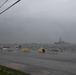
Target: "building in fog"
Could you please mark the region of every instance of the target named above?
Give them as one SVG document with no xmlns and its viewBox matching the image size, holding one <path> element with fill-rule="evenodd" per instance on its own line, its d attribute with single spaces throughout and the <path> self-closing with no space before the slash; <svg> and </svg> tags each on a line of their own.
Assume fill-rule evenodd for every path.
<svg viewBox="0 0 76 75">
<path fill-rule="evenodd" d="M 60 37 L 58 42 L 55 42 L 55 44 L 70 44 L 64 41 L 62 41 L 61 37 Z"/>
</svg>

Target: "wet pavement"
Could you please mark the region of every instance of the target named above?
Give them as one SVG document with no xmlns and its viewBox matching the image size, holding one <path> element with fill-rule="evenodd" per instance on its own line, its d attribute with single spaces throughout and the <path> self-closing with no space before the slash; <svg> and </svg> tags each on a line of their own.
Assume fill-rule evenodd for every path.
<svg viewBox="0 0 76 75">
<path fill-rule="evenodd" d="M 25 72 L 30 73 L 33 75 L 76 75 L 76 53 L 62 52 L 57 53 L 59 54 L 52 54 L 48 52 L 49 53 L 38 53 L 37 51 L 33 51 L 26 53 L 23 52 L 19 50 L 15 51 L 10 51 L 12 52 L 6 51 L 0 51 L 0 64 L 2 64 L 6 66 L 14 68 Z"/>
</svg>

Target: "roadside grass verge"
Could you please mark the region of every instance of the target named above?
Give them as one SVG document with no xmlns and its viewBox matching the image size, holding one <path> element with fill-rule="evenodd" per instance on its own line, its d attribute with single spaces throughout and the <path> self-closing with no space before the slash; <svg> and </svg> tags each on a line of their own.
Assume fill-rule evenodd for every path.
<svg viewBox="0 0 76 75">
<path fill-rule="evenodd" d="M 21 72 L 23 71 L 16 70 L 2 65 L 0 65 L 0 75 L 30 75 L 32 74 Z"/>
</svg>

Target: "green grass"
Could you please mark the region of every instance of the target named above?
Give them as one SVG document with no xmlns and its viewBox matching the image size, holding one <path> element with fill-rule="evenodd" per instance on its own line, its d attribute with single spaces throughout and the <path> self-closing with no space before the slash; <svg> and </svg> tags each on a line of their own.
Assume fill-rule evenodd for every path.
<svg viewBox="0 0 76 75">
<path fill-rule="evenodd" d="M 32 74 L 25 73 L 21 71 L 10 68 L 9 68 L 5 66 L 0 65 L 0 75 L 30 75 Z"/>
</svg>

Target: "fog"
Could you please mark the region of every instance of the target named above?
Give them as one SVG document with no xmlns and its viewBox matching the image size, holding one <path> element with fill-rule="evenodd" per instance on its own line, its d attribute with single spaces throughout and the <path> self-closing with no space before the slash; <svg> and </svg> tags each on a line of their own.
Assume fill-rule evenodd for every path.
<svg viewBox="0 0 76 75">
<path fill-rule="evenodd" d="M 74 0 L 21 0 L 21 1 L 11 8 L 2 14 L 0 16 L 0 43 L 53 43 L 59 40 L 60 37 L 62 37 L 62 40 L 70 43 L 76 43 L 76 34 L 75 36 L 76 28 L 76 9 L 75 11 L 76 5 L 76 1 Z M 0 7 L 0 12 L 4 10 L 6 8 L 18 0 L 8 0 L 8 1 L 1 9 Z M 2 3 L 6 0 L 0 0 L 0 6 Z"/>
</svg>

